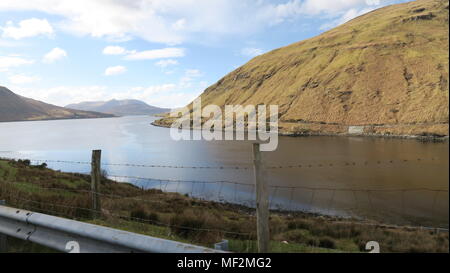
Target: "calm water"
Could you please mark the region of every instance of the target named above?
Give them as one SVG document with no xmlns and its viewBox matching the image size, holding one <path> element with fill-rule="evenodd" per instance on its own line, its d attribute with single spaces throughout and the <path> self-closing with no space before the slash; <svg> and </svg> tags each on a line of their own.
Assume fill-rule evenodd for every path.
<svg viewBox="0 0 450 273">
<path fill-rule="evenodd" d="M 270 199 L 272 208 L 309 211 L 334 215 L 351 216 L 374 219 L 389 223 L 448 227 L 448 192 L 432 191 L 438 189 L 448 190 L 449 169 L 448 164 L 449 143 L 423 143 L 413 140 L 350 137 L 315 137 L 299 138 L 281 137 L 277 151 L 263 154 L 264 163 L 269 166 L 296 166 L 292 168 L 272 168 L 267 170 L 265 176 L 270 185 Z M 104 119 L 0 123 L 0 157 L 89 162 L 92 149 L 103 149 L 102 162 L 153 165 L 231 167 L 238 166 L 245 169 L 154 168 L 126 166 L 104 166 L 110 176 L 114 175 L 151 178 L 155 180 L 140 180 L 128 178 L 115 178 L 120 181 L 128 181 L 144 187 L 160 188 L 166 191 L 176 191 L 200 198 L 254 205 L 251 162 L 251 143 L 239 141 L 185 141 L 177 142 L 170 140 L 169 129 L 150 126 L 154 118 L 142 116 Z M 85 164 L 49 163 L 49 167 L 65 171 L 78 172 L 89 172 L 90 166 Z M 239 184 L 225 183 L 203 183 L 218 181 L 239 182 Z M 192 181 L 198 182 L 177 182 L 177 180 Z"/>
</svg>

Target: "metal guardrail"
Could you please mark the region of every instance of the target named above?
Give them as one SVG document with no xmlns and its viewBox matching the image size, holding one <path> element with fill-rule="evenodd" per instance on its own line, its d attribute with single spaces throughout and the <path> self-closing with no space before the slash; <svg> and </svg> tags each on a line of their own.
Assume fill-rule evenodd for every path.
<svg viewBox="0 0 450 273">
<path fill-rule="evenodd" d="M 0 206 L 0 234 L 2 234 L 39 244 L 62 252 L 73 253 L 161 253 L 224 253 L 224 251 L 216 250 L 204 247 L 163 239 L 147 236 L 125 231 L 100 226 L 67 219 L 10 207 Z"/>
</svg>

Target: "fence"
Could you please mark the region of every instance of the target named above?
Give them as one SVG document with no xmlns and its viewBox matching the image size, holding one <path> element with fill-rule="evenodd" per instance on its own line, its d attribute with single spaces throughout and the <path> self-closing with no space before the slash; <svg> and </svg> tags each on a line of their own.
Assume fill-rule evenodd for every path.
<svg viewBox="0 0 450 273">
<path fill-rule="evenodd" d="M 162 228 L 156 233 L 152 229 L 153 235 L 170 237 L 174 234 L 183 235 L 195 233 L 198 238 L 211 236 L 216 241 L 222 238 L 234 239 L 240 242 L 242 251 L 255 251 L 259 244 L 259 251 L 268 251 L 268 226 L 273 230 L 273 219 L 269 220 L 268 212 L 264 207 L 289 215 L 308 213 L 336 216 L 357 216 L 361 217 L 359 224 L 370 225 L 380 225 L 375 222 L 369 221 L 371 217 L 364 217 L 364 212 L 369 210 L 379 212 L 387 200 L 394 200 L 400 204 L 396 206 L 397 212 L 388 207 L 386 209 L 387 213 L 397 213 L 393 216 L 404 215 L 405 219 L 409 219 L 408 210 L 416 210 L 416 194 L 429 195 L 429 204 L 419 204 L 423 207 L 427 207 L 431 217 L 442 212 L 437 208 L 441 201 L 448 200 L 448 188 L 415 187 L 401 188 L 380 188 L 296 186 L 262 185 L 266 172 L 285 169 L 300 170 L 324 170 L 337 167 L 342 168 L 355 168 L 367 166 L 389 166 L 397 164 L 423 163 L 437 161 L 435 158 L 424 159 L 351 162 L 328 162 L 305 164 L 273 166 L 264 166 L 264 162 L 255 161 L 255 165 L 233 166 L 193 166 L 114 163 L 100 163 L 93 158 L 92 162 L 82 161 L 31 160 L 35 163 L 92 165 L 92 170 L 96 175 L 91 175 L 92 183 L 81 187 L 71 188 L 52 183 L 45 186 L 41 184 L 34 190 L 45 192 L 57 192 L 63 194 L 73 193 L 83 197 L 83 201 L 62 203 L 58 202 L 48 202 L 25 195 L 16 194 L 12 191 L 7 194 L 8 202 L 44 212 L 71 217 L 94 219 L 96 214 L 113 219 L 132 221 L 142 226 L 153 225 Z M 228 206 L 230 202 L 237 206 L 232 208 L 245 212 L 238 218 L 248 223 L 243 227 L 214 225 L 203 225 L 173 218 L 156 217 L 142 213 L 126 213 L 118 202 L 127 203 L 130 208 L 146 204 L 147 207 L 161 209 L 172 206 L 169 200 L 161 199 L 160 192 L 185 194 L 200 201 L 205 200 L 216 201 Z M 213 181 L 173 179 L 168 179 L 112 174 L 107 174 L 108 178 L 118 182 L 131 182 L 141 188 L 130 193 L 118 192 L 101 186 L 100 167 L 112 166 L 130 168 L 190 169 L 195 170 L 236 170 L 249 172 L 254 171 L 255 183 L 223 180 Z M 427 229 L 437 231 L 448 231 L 447 226 L 417 225 L 411 220 L 408 228 Z M 265 187 L 259 197 L 255 195 L 258 183 Z M 255 213 L 252 208 L 262 208 L 261 212 Z M 257 206 L 257 200 L 268 203 Z M 149 190 L 159 196 L 149 196 Z M 256 238 L 265 238 L 257 244 Z M 259 228 L 255 232 L 254 228 L 258 222 Z M 7 181 L 3 181 L 4 185 L 13 184 Z M 206 215 L 202 221 L 209 222 Z M 75 177 L 84 175 L 73 173 Z M 384 225 L 392 228 L 397 225 Z M 259 157 L 256 152 L 253 158 Z"/>
</svg>

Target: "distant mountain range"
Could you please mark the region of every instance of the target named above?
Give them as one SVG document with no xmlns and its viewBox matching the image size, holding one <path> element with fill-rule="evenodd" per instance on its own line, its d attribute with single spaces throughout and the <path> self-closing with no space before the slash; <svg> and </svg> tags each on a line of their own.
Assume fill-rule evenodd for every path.
<svg viewBox="0 0 450 273">
<path fill-rule="evenodd" d="M 0 122 L 19 121 L 45 120 L 60 119 L 72 119 L 95 118 L 113 117 L 115 115 L 109 114 L 87 111 L 81 111 L 60 107 L 35 100 L 17 95 L 7 88 L 0 86 Z"/>
<path fill-rule="evenodd" d="M 154 107 L 149 105 L 142 101 L 136 100 L 111 100 L 109 101 L 83 102 L 76 104 L 70 104 L 65 107 L 68 108 L 86 111 L 93 111 L 105 113 L 112 114 L 120 116 L 137 115 L 152 115 L 164 113 L 170 111 L 170 109 Z"/>
</svg>

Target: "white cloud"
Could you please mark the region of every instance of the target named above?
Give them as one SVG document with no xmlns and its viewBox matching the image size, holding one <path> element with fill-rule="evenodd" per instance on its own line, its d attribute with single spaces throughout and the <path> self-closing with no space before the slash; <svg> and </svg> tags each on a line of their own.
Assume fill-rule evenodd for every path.
<svg viewBox="0 0 450 273">
<path fill-rule="evenodd" d="M 264 50 L 259 48 L 245 48 L 241 50 L 241 54 L 248 57 L 255 57 L 264 53 Z"/>
<path fill-rule="evenodd" d="M 130 98 L 137 99 L 149 102 L 157 96 L 162 94 L 165 95 L 169 92 L 177 90 L 177 85 L 172 83 L 168 84 L 164 84 L 152 86 L 144 87 L 136 87 L 130 88 L 126 91 L 114 92 L 110 95 L 113 97 L 119 99 L 128 99 Z"/>
<path fill-rule="evenodd" d="M 180 81 L 179 85 L 183 88 L 192 88 L 195 78 L 198 78 L 203 76 L 203 74 L 200 70 L 196 69 L 187 69 L 184 74 L 184 75 L 180 80 Z"/>
<path fill-rule="evenodd" d="M 125 60 L 148 60 L 157 59 L 170 58 L 181 57 L 185 56 L 185 50 L 182 48 L 162 48 L 164 49 L 159 49 L 149 50 L 137 52 L 133 52 L 129 54 L 124 57 Z"/>
<path fill-rule="evenodd" d="M 49 103 L 61 106 L 67 105 L 67 104 L 85 101 L 95 101 L 102 100 L 109 96 L 108 88 L 104 86 L 61 86 L 49 88 L 35 88 L 27 87 L 13 86 L 10 88 L 20 95 Z"/>
<path fill-rule="evenodd" d="M 353 19 L 374 9 L 375 8 L 368 8 L 360 10 L 356 9 L 351 9 L 346 12 L 340 17 L 336 19 L 321 25 L 319 29 L 321 30 L 325 30 L 330 29 L 337 26 L 349 21 Z"/>
<path fill-rule="evenodd" d="M 16 75 L 10 75 L 8 78 L 10 82 L 10 83 L 18 85 L 34 83 L 35 82 L 40 81 L 40 78 L 36 76 L 29 76 L 18 74 Z"/>
<path fill-rule="evenodd" d="M 166 84 L 144 87 L 136 87 L 130 88 L 126 91 L 114 92 L 110 95 L 110 98 L 123 99 L 136 99 L 141 100 L 151 105 L 160 107 L 169 108 L 173 108 L 185 106 L 199 96 L 204 89 L 204 86 L 200 83 L 196 85 L 194 91 L 185 91 L 180 83 L 177 84 L 171 83 L 170 84 Z"/>
<path fill-rule="evenodd" d="M 17 47 L 22 45 L 22 42 L 14 41 L 7 39 L 9 40 L 5 39 L 1 39 L 0 37 L 0 47 Z"/>
<path fill-rule="evenodd" d="M 289 20 L 293 20 L 307 16 L 325 15 L 333 19 L 340 17 L 350 9 L 362 10 L 369 7 L 373 7 L 393 2 L 398 0 L 281 0 L 276 3 L 266 0 L 251 1 L 235 0 L 151 0 L 129 1 L 105 0 L 101 1 L 83 0 L 38 0 L 34 1 L 24 0 L 1 0 L 0 5 L 0 10 L 35 10 L 60 16 L 65 19 L 57 25 L 60 29 L 77 34 L 108 38 L 118 40 L 126 40 L 134 37 L 138 37 L 148 41 L 169 44 L 179 44 L 186 41 L 201 42 L 223 36 L 239 34 L 251 34 L 262 30 L 266 27 Z"/>
<path fill-rule="evenodd" d="M 168 108 L 185 106 L 200 94 L 204 88 L 202 84 L 197 85 L 195 91 L 190 91 L 182 90 L 180 85 L 175 83 L 164 84 L 144 87 L 112 88 L 105 86 L 61 86 L 45 89 L 17 86 L 10 86 L 17 94 L 56 105 L 63 106 L 73 103 L 78 103 L 86 101 L 102 101 L 114 99 L 134 99 L 141 100 L 151 105 Z"/>
<path fill-rule="evenodd" d="M 15 26 L 12 21 L 8 21 L 5 27 L 0 27 L 0 30 L 2 30 L 2 36 L 6 38 L 12 38 L 17 40 L 19 39 L 37 36 L 40 35 L 44 35 L 51 36 L 54 32 L 52 27 L 46 19 L 31 18 L 29 19 L 23 20 L 19 22 L 18 26 Z"/>
<path fill-rule="evenodd" d="M 168 47 L 168 48 L 157 49 L 141 51 L 133 50 L 127 50 L 126 48 L 118 46 L 108 46 L 103 49 L 103 54 L 108 55 L 125 55 L 124 58 L 126 60 L 148 60 L 170 58 L 174 58 L 181 57 L 185 56 L 185 49 L 181 48 Z M 156 65 L 163 67 L 170 65 L 179 64 L 176 60 L 169 59 L 167 60 L 162 60 L 156 63 Z"/>
<path fill-rule="evenodd" d="M 50 88 L 41 88 L 17 86 L 11 86 L 12 89 L 19 94 L 28 97 L 61 106 L 86 101 L 101 101 L 115 99 L 134 99 L 141 100 L 151 105 L 168 108 L 174 108 L 184 106 L 200 95 L 209 84 L 205 81 L 201 80 L 202 72 L 197 69 L 190 69 L 185 71 L 184 76 L 176 82 L 150 86 L 135 86 L 124 87 L 116 86 L 112 87 L 102 86 L 61 86 Z"/>
<path fill-rule="evenodd" d="M 201 71 L 197 69 L 188 69 L 185 71 L 185 75 L 188 77 L 201 77 L 203 75 Z"/>
<path fill-rule="evenodd" d="M 155 63 L 155 65 L 159 66 L 160 67 L 165 68 L 169 66 L 177 65 L 179 61 L 171 59 L 167 59 L 165 60 L 161 60 Z"/>
<path fill-rule="evenodd" d="M 303 13 L 311 15 L 318 15 L 322 13 L 329 14 L 340 14 L 349 10 L 349 9 L 362 8 L 369 6 L 375 6 L 380 5 L 380 0 L 327 0 L 306 0 L 302 2 L 296 1 L 291 1 L 292 3 L 296 3 L 297 11 Z M 384 2 L 389 2 L 385 0 Z"/>
<path fill-rule="evenodd" d="M 20 66 L 34 63 L 34 61 L 20 57 L 14 56 L 0 56 L 0 71 L 6 71 L 13 67 L 17 67 Z"/>
<path fill-rule="evenodd" d="M 176 21 L 176 22 L 172 24 L 172 28 L 175 30 L 182 30 L 186 28 L 186 26 L 187 22 L 185 18 L 183 18 Z"/>
<path fill-rule="evenodd" d="M 104 75 L 106 76 L 110 76 L 122 74 L 126 72 L 127 71 L 126 67 L 122 66 L 112 66 L 114 67 L 109 67 L 105 70 Z"/>
<path fill-rule="evenodd" d="M 127 53 L 127 50 L 125 48 L 118 46 L 108 46 L 104 48 L 103 53 L 103 54 L 108 55 L 122 55 Z"/>
<path fill-rule="evenodd" d="M 66 51 L 60 48 L 54 48 L 44 56 L 43 61 L 45 63 L 52 63 L 65 57 L 67 57 L 67 55 Z"/>
</svg>

